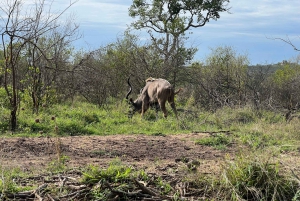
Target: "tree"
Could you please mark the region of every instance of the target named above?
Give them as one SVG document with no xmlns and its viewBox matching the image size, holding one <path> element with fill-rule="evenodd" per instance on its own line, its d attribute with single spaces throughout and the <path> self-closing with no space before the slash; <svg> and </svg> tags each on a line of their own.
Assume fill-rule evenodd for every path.
<svg viewBox="0 0 300 201">
<path fill-rule="evenodd" d="M 51 13 L 51 8 L 50 6 L 46 12 L 47 5 L 45 0 L 41 0 L 34 4 L 27 4 L 29 7 L 24 7 L 22 0 L 15 0 L 11 1 L 6 1 L 5 4 L 1 4 L 0 10 L 1 22 L 1 38 L 3 51 L 3 55 L 5 59 L 5 63 L 2 67 L 4 72 L 4 86 L 8 97 L 9 97 L 11 109 L 11 118 L 10 116 L 11 130 L 14 131 L 17 127 L 17 112 L 19 99 L 18 92 L 20 88 L 20 83 L 18 78 L 20 75 L 22 65 L 25 58 L 31 58 L 31 62 L 27 66 L 33 66 L 38 76 L 37 66 L 35 66 L 35 62 L 42 57 L 49 62 L 52 60 L 47 53 L 47 49 L 43 49 L 39 44 L 39 39 L 46 37 L 60 28 L 62 27 L 57 21 L 66 10 L 75 3 L 70 2 L 70 4 L 66 9 L 59 13 Z M 53 40 L 53 44 L 55 44 L 69 35 L 66 34 Z M 39 78 L 33 80 L 37 82 Z M 76 25 L 74 29 L 78 29 Z"/>
<path fill-rule="evenodd" d="M 275 72 L 271 77 L 273 90 L 273 97 L 276 101 L 276 105 L 275 106 L 279 108 L 283 107 L 289 111 L 298 109 L 300 103 L 299 101 L 300 95 L 299 91 L 300 85 L 300 65 L 297 63 L 293 63 L 287 62 L 284 64 L 277 70 Z"/>
<path fill-rule="evenodd" d="M 132 17 L 140 17 L 131 25 L 136 29 L 146 29 L 150 35 L 151 39 L 157 50 L 161 55 L 164 61 L 164 65 L 165 71 L 163 76 L 168 77 L 169 73 L 173 75 L 173 79 L 175 82 L 176 76 L 177 68 L 193 58 L 194 53 L 196 52 L 194 48 L 185 48 L 183 42 L 185 32 L 192 28 L 202 27 L 211 19 L 216 20 L 220 18 L 220 12 L 224 12 L 230 10 L 227 6 L 230 0 L 154 0 L 150 1 L 144 0 L 134 0 L 129 10 L 129 15 Z M 185 55 L 185 58 L 181 57 L 181 61 L 178 60 L 178 55 Z M 162 37 L 158 36 L 161 34 L 165 36 Z"/>
<path fill-rule="evenodd" d="M 272 73 L 271 70 L 272 65 L 257 65 L 255 66 L 250 66 L 248 67 L 246 84 L 247 88 L 247 97 L 249 104 L 251 101 L 253 105 L 256 110 L 262 109 L 260 108 L 264 107 L 267 108 L 269 103 L 271 91 L 270 82 L 268 82 L 268 79 Z"/>
<path fill-rule="evenodd" d="M 33 113 L 38 114 L 40 105 L 51 105 L 55 99 L 55 95 L 54 92 L 60 92 L 60 89 L 64 87 L 63 83 L 61 83 L 62 77 L 65 77 L 68 72 L 71 68 L 71 64 L 70 59 L 72 55 L 73 49 L 71 45 L 72 40 L 66 36 L 72 36 L 77 37 L 76 33 L 76 29 L 68 29 L 66 30 L 60 30 L 59 29 L 60 33 L 54 32 L 45 37 L 40 37 L 37 42 L 38 48 L 30 44 L 27 44 L 26 49 L 26 58 L 28 66 L 22 78 L 23 87 L 29 94 L 31 98 Z"/>
<path fill-rule="evenodd" d="M 211 54 L 207 58 L 205 64 L 193 64 L 190 69 L 191 73 L 190 74 L 191 83 L 193 83 L 195 89 L 194 96 L 195 101 L 199 103 L 204 107 L 215 110 L 219 107 L 228 106 L 241 105 L 246 103 L 246 83 L 247 73 L 248 59 L 246 55 L 238 55 L 232 47 L 225 46 L 212 49 Z"/>
<path fill-rule="evenodd" d="M 116 42 L 112 43 L 90 52 L 86 52 L 78 53 L 75 57 L 75 62 L 79 64 L 72 72 L 73 72 L 74 79 L 67 79 L 70 80 L 74 80 L 74 94 L 79 94 L 89 101 L 103 106 L 110 98 L 117 98 L 121 97 L 124 98 L 129 86 L 125 85 L 124 84 L 130 75 L 133 85 L 134 90 L 137 94 L 145 83 L 145 77 L 153 76 L 157 76 L 160 74 L 161 58 L 153 48 L 153 46 L 146 44 L 140 45 L 138 37 L 127 32 L 125 32 L 124 37 L 118 38 Z M 65 84 L 65 86 L 69 86 L 71 84 Z"/>
</svg>

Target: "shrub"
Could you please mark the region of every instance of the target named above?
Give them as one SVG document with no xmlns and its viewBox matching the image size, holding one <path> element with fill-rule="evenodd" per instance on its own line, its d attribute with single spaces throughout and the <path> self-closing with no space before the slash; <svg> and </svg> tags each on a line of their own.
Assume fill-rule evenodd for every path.
<svg viewBox="0 0 300 201">
<path fill-rule="evenodd" d="M 0 87 L 0 108 L 9 108 L 10 106 L 9 97 L 8 97 L 6 92 L 4 88 L 2 87 Z"/>
</svg>

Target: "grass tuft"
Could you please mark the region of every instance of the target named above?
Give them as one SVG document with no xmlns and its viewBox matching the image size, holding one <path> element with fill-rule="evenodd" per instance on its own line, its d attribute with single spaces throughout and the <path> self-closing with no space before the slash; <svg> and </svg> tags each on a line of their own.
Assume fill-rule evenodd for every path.
<svg viewBox="0 0 300 201">
<path fill-rule="evenodd" d="M 269 158 L 266 158 L 262 156 L 256 156 L 252 157 L 246 156 L 239 156 L 233 161 L 227 160 L 223 168 L 223 177 L 222 181 L 224 186 L 227 190 L 227 197 L 231 200 L 292 200 L 296 195 L 298 186 L 293 180 L 284 175 L 281 171 L 281 167 L 279 162 L 273 161 Z"/>
<path fill-rule="evenodd" d="M 107 169 L 102 169 L 98 167 L 91 165 L 87 168 L 87 170 L 83 172 L 83 175 L 82 182 L 86 184 L 91 184 L 91 185 L 95 184 L 99 182 L 124 182 L 130 179 L 133 168 L 122 165 L 120 161 L 119 160 L 115 160 L 113 161 L 112 161 Z"/>
<path fill-rule="evenodd" d="M 7 168 L 0 166 L 0 171 L 1 175 L 0 182 L 0 187 L 1 197 L 4 196 L 5 198 L 5 194 L 8 194 L 23 191 L 31 190 L 35 187 L 33 186 L 24 186 L 20 183 L 19 182 L 21 177 L 23 178 L 27 176 L 25 173 L 20 170 L 20 168 Z"/>
<path fill-rule="evenodd" d="M 218 134 L 216 135 L 199 139 L 195 140 L 195 143 L 198 144 L 202 145 L 211 146 L 217 149 L 222 150 L 226 149 L 226 147 L 230 145 L 232 143 L 232 139 L 227 135 L 223 134 Z"/>
</svg>

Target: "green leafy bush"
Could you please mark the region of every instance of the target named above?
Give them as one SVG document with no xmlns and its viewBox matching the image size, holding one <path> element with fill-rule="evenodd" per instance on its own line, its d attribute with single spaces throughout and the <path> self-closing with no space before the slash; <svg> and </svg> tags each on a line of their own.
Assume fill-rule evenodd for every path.
<svg viewBox="0 0 300 201">
<path fill-rule="evenodd" d="M 9 99 L 5 90 L 3 87 L 0 87 L 0 108 L 8 108 L 10 107 L 9 100 Z"/>
</svg>

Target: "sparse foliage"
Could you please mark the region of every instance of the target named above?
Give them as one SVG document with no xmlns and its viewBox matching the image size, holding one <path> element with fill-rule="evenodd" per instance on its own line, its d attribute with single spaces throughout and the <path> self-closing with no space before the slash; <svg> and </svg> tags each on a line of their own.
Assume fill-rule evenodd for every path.
<svg viewBox="0 0 300 201">
<path fill-rule="evenodd" d="M 63 14 L 65 10 L 57 14 L 53 14 L 49 11 L 45 10 L 47 6 L 44 0 L 33 4 L 24 4 L 24 2 L 20 0 L 15 0 L 13 1 L 7 1 L 3 4 L 1 4 L 1 39 L 3 51 L 3 56 L 5 61 L 2 67 L 4 75 L 4 79 L 3 84 L 10 101 L 11 113 L 10 124 L 11 122 L 11 130 L 15 131 L 17 127 L 17 114 L 18 104 L 20 101 L 19 92 L 22 88 L 19 81 L 25 78 L 22 71 L 28 67 L 28 75 L 32 75 L 30 82 L 30 92 L 32 97 L 34 112 L 38 112 L 38 107 L 40 103 L 41 84 L 41 69 L 46 67 L 48 62 L 52 62 L 53 58 L 48 53 L 48 48 L 65 41 L 67 37 L 74 34 L 77 27 L 68 26 L 69 30 L 61 35 L 57 34 L 60 27 L 62 27 L 58 22 L 59 17 Z M 41 46 L 40 40 L 44 37 L 53 37 L 53 41 L 47 46 Z M 70 7 L 73 3 L 71 1 L 70 4 L 66 9 Z"/>
<path fill-rule="evenodd" d="M 208 109 L 214 109 L 225 106 L 242 105 L 246 105 L 246 78 L 247 72 L 248 60 L 247 56 L 243 55 L 238 55 L 233 48 L 229 47 L 218 47 L 220 48 L 213 49 L 211 55 L 209 55 L 205 64 L 196 63 L 190 67 L 190 82 L 193 86 L 194 90 L 195 101 L 204 106 Z"/>
</svg>

